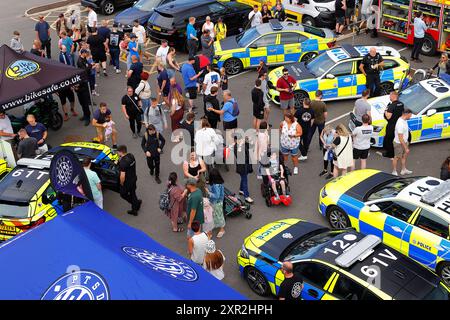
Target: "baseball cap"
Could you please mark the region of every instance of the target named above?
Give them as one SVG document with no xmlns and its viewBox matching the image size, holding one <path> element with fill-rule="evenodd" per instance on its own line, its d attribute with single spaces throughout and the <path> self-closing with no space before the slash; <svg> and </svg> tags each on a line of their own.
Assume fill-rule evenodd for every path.
<svg viewBox="0 0 450 320">
<path fill-rule="evenodd" d="M 211 254 L 215 252 L 216 250 L 216 246 L 214 241 L 213 240 L 209 240 L 206 244 L 205 250 L 207 254 Z"/>
<path fill-rule="evenodd" d="M 129 35 L 130 39 L 137 38 L 136 34 L 132 33 Z"/>
</svg>

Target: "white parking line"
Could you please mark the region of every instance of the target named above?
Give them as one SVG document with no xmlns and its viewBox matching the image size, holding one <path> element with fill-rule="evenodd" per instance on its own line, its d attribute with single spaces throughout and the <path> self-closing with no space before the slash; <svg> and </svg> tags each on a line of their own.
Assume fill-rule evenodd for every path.
<svg viewBox="0 0 450 320">
<path fill-rule="evenodd" d="M 253 70 L 248 70 L 246 71 L 245 71 L 235 75 L 229 77 L 229 79 L 235 78 L 236 77 L 250 72 L 251 71 Z"/>
<path fill-rule="evenodd" d="M 349 112 L 346 113 L 335 118 L 326 122 L 326 125 L 328 125 L 345 117 L 349 115 L 351 113 Z"/>
<path fill-rule="evenodd" d="M 398 52 L 401 52 L 409 48 L 407 47 L 405 47 L 400 49 L 399 48 Z"/>
</svg>

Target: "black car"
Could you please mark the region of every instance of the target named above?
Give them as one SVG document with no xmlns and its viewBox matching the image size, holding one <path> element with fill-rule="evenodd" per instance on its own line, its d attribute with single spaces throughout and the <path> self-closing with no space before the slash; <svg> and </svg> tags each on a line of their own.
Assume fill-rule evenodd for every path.
<svg viewBox="0 0 450 320">
<path fill-rule="evenodd" d="M 90 6 L 94 8 L 94 10 L 99 11 L 103 14 L 105 15 L 109 15 L 113 14 L 116 10 L 117 8 L 121 7 L 130 6 L 134 4 L 135 0 L 81 0 L 81 5 L 86 7 Z"/>
<path fill-rule="evenodd" d="M 191 16 L 196 17 L 195 27 L 197 31 L 197 37 L 200 38 L 201 34 L 201 28 L 205 21 L 207 16 L 210 16 L 212 22 L 215 24 L 220 16 L 227 26 L 227 35 L 233 35 L 241 33 L 248 20 L 248 13 L 252 10 L 252 6 L 236 2 L 224 2 L 213 0 L 177 0 L 168 4 L 156 8 L 148 20 L 147 29 L 147 33 L 151 40 L 155 42 L 160 43 L 162 39 L 168 40 L 170 46 L 174 46 L 179 49 L 186 50 L 186 28 Z"/>
</svg>

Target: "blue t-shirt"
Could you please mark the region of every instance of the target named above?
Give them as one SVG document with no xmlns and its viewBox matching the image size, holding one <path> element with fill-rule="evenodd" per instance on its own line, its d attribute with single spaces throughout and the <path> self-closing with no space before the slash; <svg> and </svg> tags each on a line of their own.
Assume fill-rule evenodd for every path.
<svg viewBox="0 0 450 320">
<path fill-rule="evenodd" d="M 181 71 L 183 79 L 185 86 L 185 88 L 197 87 L 197 81 L 196 79 L 192 80 L 190 79 L 196 75 L 193 65 L 192 65 L 188 63 L 184 63 L 182 66 Z"/>
<path fill-rule="evenodd" d="M 73 45 L 73 40 L 69 37 L 64 38 L 66 39 L 62 39 L 61 43 L 66 47 L 67 51 L 70 55 L 71 52 L 71 49 Z"/>
<path fill-rule="evenodd" d="M 165 87 L 163 88 L 162 89 L 164 93 L 168 95 L 170 90 L 170 80 L 167 72 L 165 69 L 159 73 L 157 77 L 158 84 L 160 88 L 164 80 L 166 80 Z"/>
<path fill-rule="evenodd" d="M 187 38 L 188 40 L 193 39 L 192 36 L 197 37 L 197 32 L 192 24 L 188 24 L 187 27 Z"/>
<path fill-rule="evenodd" d="M 129 52 L 132 57 L 133 55 L 139 57 L 139 55 L 138 51 L 135 51 L 131 49 L 136 48 L 136 50 L 138 45 L 137 42 L 132 42 L 130 41 L 128 45 Z"/>
<path fill-rule="evenodd" d="M 47 129 L 44 125 L 40 123 L 36 123 L 36 125 L 35 126 L 27 125 L 25 128 L 26 131 L 29 136 L 35 138 L 38 142 L 42 139 L 43 139 L 44 132 L 48 130 Z"/>
<path fill-rule="evenodd" d="M 234 116 L 233 115 L 233 103 L 235 102 L 234 97 L 224 104 L 224 105 L 222 109 L 223 110 L 225 111 L 223 115 L 223 121 L 226 122 L 231 122 L 238 118 Z"/>
<path fill-rule="evenodd" d="M 43 22 L 38 22 L 35 26 L 35 31 L 37 31 L 39 36 L 39 40 L 41 41 L 45 41 L 49 40 L 48 29 L 49 31 L 50 27 L 49 24 L 45 21 Z"/>
<path fill-rule="evenodd" d="M 111 30 L 107 27 L 103 27 L 103 26 L 99 28 L 98 29 L 98 35 L 100 35 L 104 40 L 105 41 L 110 38 Z"/>
</svg>

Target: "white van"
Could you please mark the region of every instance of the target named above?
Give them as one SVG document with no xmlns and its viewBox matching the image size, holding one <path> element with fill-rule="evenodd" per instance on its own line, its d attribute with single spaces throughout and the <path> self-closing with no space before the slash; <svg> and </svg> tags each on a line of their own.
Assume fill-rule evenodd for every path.
<svg viewBox="0 0 450 320">
<path fill-rule="evenodd" d="M 286 12 L 289 17 L 288 11 L 298 12 L 302 14 L 302 23 L 313 26 L 330 28 L 334 30 L 336 22 L 335 15 L 335 0 L 283 0 L 282 2 Z"/>
</svg>

